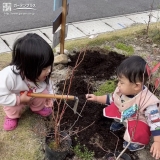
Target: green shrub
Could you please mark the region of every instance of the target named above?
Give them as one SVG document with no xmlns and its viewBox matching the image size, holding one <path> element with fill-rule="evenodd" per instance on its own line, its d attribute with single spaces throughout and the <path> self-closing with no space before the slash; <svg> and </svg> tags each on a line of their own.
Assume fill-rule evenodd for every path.
<svg viewBox="0 0 160 160">
<path fill-rule="evenodd" d="M 88 150 L 85 145 L 81 146 L 79 142 L 73 149 L 74 152 L 77 157 L 83 160 L 93 160 L 94 156 L 94 152 Z"/>
</svg>

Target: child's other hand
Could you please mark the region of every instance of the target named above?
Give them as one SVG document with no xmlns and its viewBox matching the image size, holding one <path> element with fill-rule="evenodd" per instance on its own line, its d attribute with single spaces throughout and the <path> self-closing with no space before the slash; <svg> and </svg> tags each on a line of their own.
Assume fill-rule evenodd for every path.
<svg viewBox="0 0 160 160">
<path fill-rule="evenodd" d="M 160 142 L 154 142 L 151 147 L 150 152 L 154 154 L 152 155 L 155 159 L 159 159 L 160 157 Z"/>
<path fill-rule="evenodd" d="M 51 99 L 46 99 L 45 106 L 46 107 L 53 107 L 53 100 Z"/>
<path fill-rule="evenodd" d="M 25 91 L 24 93 L 20 95 L 20 102 L 21 104 L 25 104 L 29 102 L 32 98 L 32 97 L 27 96 L 27 93 L 29 92 Z"/>
<path fill-rule="evenodd" d="M 96 101 L 96 96 L 93 94 L 86 94 L 86 99 L 90 101 Z"/>
</svg>

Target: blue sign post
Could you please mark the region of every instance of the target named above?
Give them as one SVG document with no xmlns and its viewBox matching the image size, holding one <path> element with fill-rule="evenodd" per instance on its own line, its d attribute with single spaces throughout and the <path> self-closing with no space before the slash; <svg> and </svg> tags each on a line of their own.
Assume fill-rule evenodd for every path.
<svg viewBox="0 0 160 160">
<path fill-rule="evenodd" d="M 54 0 L 53 12 L 54 11 L 55 11 L 62 6 L 62 0 Z"/>
<path fill-rule="evenodd" d="M 62 7 L 62 1 L 64 0 L 54 0 L 53 11 L 55 11 L 59 8 Z M 67 0 L 67 4 L 68 4 L 70 0 Z"/>
<path fill-rule="evenodd" d="M 67 0 L 54 0 L 54 5 L 53 9 L 55 12 L 58 8 L 62 7 L 62 11 L 58 17 L 57 17 L 55 21 L 54 19 L 53 26 L 53 35 L 57 29 L 60 25 L 61 24 L 60 39 L 60 54 L 63 54 L 64 52 L 64 48 L 65 32 L 66 21 L 66 17 L 68 13 L 69 4 L 67 7 Z M 69 0 L 68 1 L 69 3 Z"/>
</svg>

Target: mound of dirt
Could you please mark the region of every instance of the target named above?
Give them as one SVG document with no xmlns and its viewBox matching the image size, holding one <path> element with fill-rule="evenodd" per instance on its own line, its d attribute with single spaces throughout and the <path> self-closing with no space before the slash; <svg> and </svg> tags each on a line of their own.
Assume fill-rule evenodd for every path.
<svg viewBox="0 0 160 160">
<path fill-rule="evenodd" d="M 94 76 L 94 80 L 101 80 L 105 79 L 106 80 L 110 78 L 111 76 L 115 74 L 116 68 L 121 62 L 121 61 L 125 59 L 125 56 L 123 55 L 117 54 L 116 52 L 110 51 L 112 52 L 105 51 L 101 49 L 93 49 L 91 50 L 86 50 L 86 52 L 78 53 L 76 53 L 76 51 L 74 56 L 70 56 L 71 61 L 69 64 L 69 66 L 74 67 L 76 64 L 77 59 L 79 59 L 78 63 L 79 62 L 83 59 L 83 60 L 78 67 L 74 74 L 75 76 L 79 76 L 81 77 L 85 76 L 90 77 Z M 83 57 L 84 55 L 84 59 Z"/>
<path fill-rule="evenodd" d="M 77 122 L 78 114 L 74 114 L 70 108 L 67 108 L 63 117 L 61 124 L 65 124 L 61 126 L 61 130 L 67 130 L 75 123 L 72 129 L 72 134 L 71 139 L 72 138 L 73 147 L 79 143 L 83 146 L 84 145 L 91 151 L 95 152 L 95 158 L 102 158 L 107 153 L 103 149 L 107 151 L 114 151 L 117 146 L 117 150 L 121 151 L 123 144 L 123 138 L 124 130 L 118 131 L 114 133 L 110 132 L 110 125 L 113 120 L 103 117 L 103 108 L 106 106 L 101 104 L 90 102 L 86 102 L 85 94 L 89 93 L 93 93 L 95 90 L 93 85 L 97 80 L 100 81 L 109 80 L 114 74 L 115 76 L 116 68 L 126 57 L 123 55 L 118 54 L 115 52 L 109 52 L 99 49 L 94 50 L 88 50 L 84 53 L 84 52 L 80 53 L 78 52 L 74 55 L 70 57 L 71 61 L 69 64 L 70 67 L 74 67 L 79 56 L 79 63 L 82 58 L 83 60 L 80 65 L 77 67 L 71 80 L 71 87 L 70 84 L 70 80 L 64 81 L 60 81 L 58 85 L 59 89 L 59 93 L 63 91 L 64 85 L 66 82 L 66 87 L 64 93 L 67 94 L 69 88 L 69 94 L 72 95 L 77 96 L 79 99 L 78 107 L 77 111 L 81 116 Z M 73 101 L 67 101 L 68 105 L 73 107 L 75 102 Z M 66 159 L 70 159 L 75 153 L 69 155 Z M 84 58 L 83 57 L 84 54 Z"/>
</svg>

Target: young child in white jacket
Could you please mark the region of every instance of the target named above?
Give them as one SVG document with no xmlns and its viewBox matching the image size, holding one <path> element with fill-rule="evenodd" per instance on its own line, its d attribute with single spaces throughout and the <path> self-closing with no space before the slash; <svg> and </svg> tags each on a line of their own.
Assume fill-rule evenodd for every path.
<svg viewBox="0 0 160 160">
<path fill-rule="evenodd" d="M 3 126 L 4 130 L 8 131 L 12 130 L 16 128 L 18 123 L 18 120 L 21 116 L 23 110 L 26 105 L 29 105 L 31 110 L 37 114 L 44 116 L 49 116 L 52 112 L 53 100 L 44 98 L 32 98 L 26 95 L 28 92 L 41 93 L 53 93 L 52 84 L 50 80 L 50 76 L 52 71 L 54 57 L 52 49 L 48 43 L 42 38 L 38 35 L 34 33 L 30 33 L 16 40 L 13 47 L 12 60 L 9 66 L 0 71 L 0 105 L 2 105 L 6 115 L 4 120 L 4 124 Z M 21 91 L 24 94 L 20 94 Z"/>
</svg>

